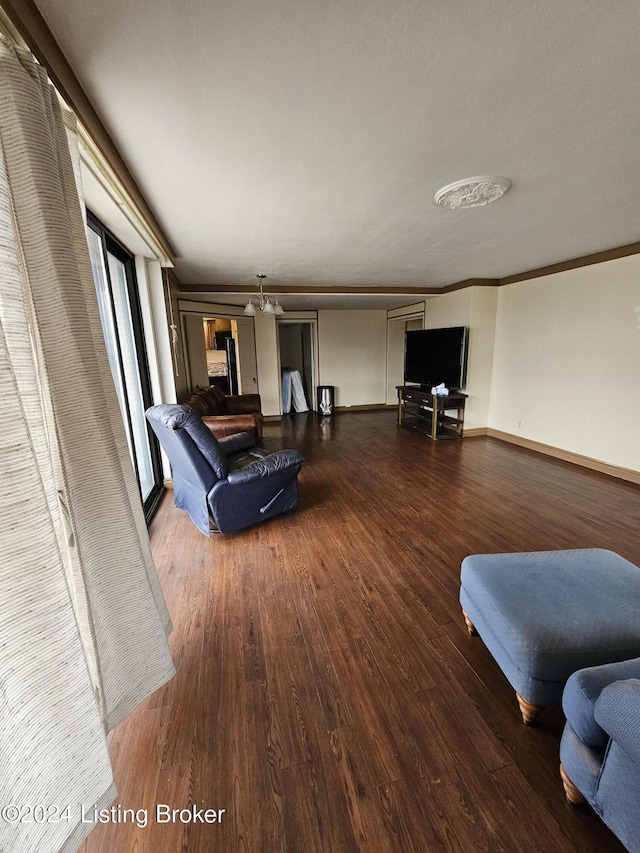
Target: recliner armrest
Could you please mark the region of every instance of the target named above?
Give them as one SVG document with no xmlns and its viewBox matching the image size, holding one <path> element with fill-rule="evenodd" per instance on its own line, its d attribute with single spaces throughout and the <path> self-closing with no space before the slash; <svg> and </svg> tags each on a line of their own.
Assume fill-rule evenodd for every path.
<svg viewBox="0 0 640 853">
<path fill-rule="evenodd" d="M 244 450 L 254 447 L 255 443 L 254 437 L 248 432 L 240 432 L 217 439 L 226 456 L 229 456 Z"/>
<path fill-rule="evenodd" d="M 563 693 L 562 704 L 565 715 L 572 728 L 582 741 L 592 747 L 603 748 L 609 740 L 609 735 L 597 722 L 594 717 L 594 707 L 602 691 L 612 683 L 632 678 L 640 678 L 640 657 L 617 662 L 584 668 L 573 673 L 567 681 Z"/>
<path fill-rule="evenodd" d="M 632 759 L 640 764 L 640 679 L 637 677 L 612 683 L 602 691 L 594 707 L 594 715 L 597 722 L 609 735 Z"/>
<path fill-rule="evenodd" d="M 234 485 L 251 482 L 300 465 L 304 460 L 299 451 L 290 449 L 276 452 L 262 459 L 259 459 L 243 468 L 233 471 L 228 474 L 227 480 L 230 485 Z"/>
</svg>

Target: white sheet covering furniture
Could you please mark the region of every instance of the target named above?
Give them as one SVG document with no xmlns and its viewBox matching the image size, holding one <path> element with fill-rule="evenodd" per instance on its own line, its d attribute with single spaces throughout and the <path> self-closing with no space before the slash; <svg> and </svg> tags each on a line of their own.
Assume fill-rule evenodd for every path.
<svg viewBox="0 0 640 853">
<path fill-rule="evenodd" d="M 285 368 L 282 372 L 282 408 L 283 414 L 290 413 L 292 405 L 296 413 L 306 412 L 309 411 L 303 386 L 300 372 L 296 370 Z"/>
</svg>

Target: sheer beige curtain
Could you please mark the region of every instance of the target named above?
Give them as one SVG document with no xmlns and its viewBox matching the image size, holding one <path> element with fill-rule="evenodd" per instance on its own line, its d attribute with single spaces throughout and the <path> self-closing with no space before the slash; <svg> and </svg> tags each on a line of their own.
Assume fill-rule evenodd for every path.
<svg viewBox="0 0 640 853">
<path fill-rule="evenodd" d="M 0 806 L 27 810 L 35 806 L 70 808 L 55 821 L 0 820 L 0 851 L 74 851 L 92 825 L 81 823 L 81 810 L 109 804 L 115 795 L 104 734 L 175 672 L 166 640 L 171 625 L 152 560 L 138 492 L 105 351 L 74 172 L 73 158 L 60 106 L 43 70 L 26 52 L 0 40 L 0 462 Z"/>
</svg>

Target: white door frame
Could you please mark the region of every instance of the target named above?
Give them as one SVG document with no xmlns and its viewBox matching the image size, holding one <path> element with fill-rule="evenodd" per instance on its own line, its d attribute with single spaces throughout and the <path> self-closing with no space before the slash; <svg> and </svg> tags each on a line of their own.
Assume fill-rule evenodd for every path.
<svg viewBox="0 0 640 853">
<path fill-rule="evenodd" d="M 276 327 L 278 331 L 278 362 L 280 368 L 280 346 L 279 327 L 282 325 L 290 325 L 307 324 L 311 326 L 312 398 L 308 403 L 310 410 L 315 411 L 316 407 L 317 387 L 319 383 L 318 376 L 318 323 L 317 316 L 314 317 L 304 316 L 302 311 L 298 317 L 294 312 L 288 312 L 284 317 L 278 317 Z"/>
<path fill-rule="evenodd" d="M 420 321 L 424 326 L 425 314 L 424 310 L 415 310 L 399 316 L 388 316 L 387 321 L 386 375 L 385 380 L 385 400 L 388 405 L 395 404 L 397 400 L 396 386 L 402 384 L 403 380 L 404 354 L 404 336 L 408 321 Z"/>
<path fill-rule="evenodd" d="M 189 361 L 189 355 L 186 331 L 186 317 L 197 316 L 202 320 L 207 319 L 214 319 L 237 320 L 244 314 L 230 311 L 228 312 L 223 309 L 233 306 L 222 306 L 217 304 L 197 303 L 190 301 L 183 304 L 179 300 L 178 307 L 178 312 L 181 335 L 183 362 L 185 366 L 185 377 L 188 394 L 195 388 L 193 381 Z M 204 326 L 203 328 L 203 343 L 204 341 Z"/>
</svg>

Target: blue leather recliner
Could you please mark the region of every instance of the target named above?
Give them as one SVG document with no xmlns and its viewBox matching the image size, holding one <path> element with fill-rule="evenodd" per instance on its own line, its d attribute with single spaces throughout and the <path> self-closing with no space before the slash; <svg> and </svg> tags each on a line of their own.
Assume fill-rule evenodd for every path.
<svg viewBox="0 0 640 853">
<path fill-rule="evenodd" d="M 172 467 L 175 505 L 187 511 L 196 526 L 207 536 L 211 532 L 211 517 L 218 532 L 236 531 L 277 516 L 298 506 L 298 488 L 297 477 L 304 459 L 297 450 L 284 450 L 273 453 L 254 446 L 253 438 L 247 433 L 240 433 L 219 439 L 215 438 L 199 416 L 183 405 L 165 404 L 148 408 L 146 416 L 168 457 Z"/>
<path fill-rule="evenodd" d="M 629 660 L 582 669 L 574 673 L 567 681 L 563 695 L 563 709 L 567 719 L 560 746 L 560 770 L 568 801 L 577 804 L 586 800 L 600 817 L 631 853 L 640 853 L 640 657 Z"/>
</svg>

